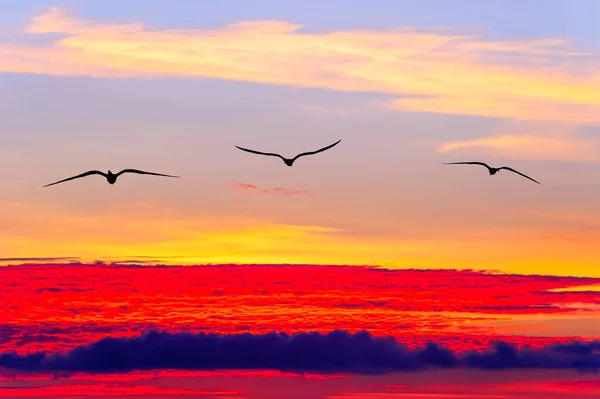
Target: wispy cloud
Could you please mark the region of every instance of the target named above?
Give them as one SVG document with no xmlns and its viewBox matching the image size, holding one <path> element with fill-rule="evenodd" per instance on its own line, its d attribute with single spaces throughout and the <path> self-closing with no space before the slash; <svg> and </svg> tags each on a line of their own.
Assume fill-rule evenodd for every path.
<svg viewBox="0 0 600 399">
<path fill-rule="evenodd" d="M 233 183 L 229 186 L 233 188 L 233 189 L 245 192 L 253 192 L 262 193 L 270 195 L 287 196 L 292 196 L 296 195 L 303 196 L 315 196 L 312 192 L 308 191 L 304 191 L 281 187 L 276 187 L 271 189 L 267 189 L 261 188 L 255 185 L 243 183 Z"/>
<path fill-rule="evenodd" d="M 71 260 L 75 261 L 80 258 L 74 257 L 17 257 L 15 258 L 0 258 L 0 263 L 9 262 L 44 262 L 65 261 Z"/>
<path fill-rule="evenodd" d="M 515 41 L 492 41 L 477 33 L 464 33 L 450 28 L 422 29 L 407 27 L 383 30 L 347 30 L 324 33 L 300 33 L 301 25 L 276 20 L 246 21 L 211 29 L 149 29 L 141 23 L 113 24 L 87 20 L 71 15 L 61 8 L 53 7 L 43 14 L 34 17 L 20 34 L 37 35 L 60 33 L 61 37 L 50 43 L 27 45 L 16 41 L 0 44 L 0 71 L 102 77 L 204 77 L 351 91 L 381 92 L 400 96 L 389 104 L 393 108 L 409 111 L 475 115 L 504 118 L 568 121 L 582 123 L 600 123 L 600 54 L 574 50 L 566 40 L 551 38 Z"/>
<path fill-rule="evenodd" d="M 468 148 L 487 149 L 492 150 L 498 154 L 513 158 L 557 160 L 565 161 L 570 160 L 599 161 L 599 159 L 590 156 L 598 147 L 595 141 L 591 140 L 571 140 L 564 138 L 557 138 L 538 136 L 496 136 L 449 143 L 443 144 L 439 149 L 440 152 L 448 152 Z"/>
<path fill-rule="evenodd" d="M 443 143 L 438 148 L 438 152 L 450 152 L 468 149 L 508 158 L 562 161 L 600 162 L 600 141 L 588 138 L 582 138 L 573 126 L 558 126 L 545 124 L 519 123 L 503 124 L 500 132 L 493 136 Z"/>
</svg>

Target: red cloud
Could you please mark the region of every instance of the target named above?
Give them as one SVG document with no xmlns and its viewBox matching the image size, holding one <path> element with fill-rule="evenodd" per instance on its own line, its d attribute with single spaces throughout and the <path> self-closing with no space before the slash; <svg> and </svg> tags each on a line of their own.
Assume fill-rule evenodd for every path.
<svg viewBox="0 0 600 399">
<path fill-rule="evenodd" d="M 243 183 L 232 183 L 231 187 L 237 190 L 258 192 L 266 194 L 273 195 L 291 196 L 295 195 L 308 196 L 314 196 L 314 192 L 298 190 L 282 187 L 276 187 L 272 189 L 267 189 L 261 188 L 255 185 Z"/>
<path fill-rule="evenodd" d="M 410 347 L 424 346 L 429 341 L 437 342 L 454 351 L 488 348 L 490 341 L 499 340 L 518 345 L 528 344 L 539 347 L 558 341 L 597 336 L 598 312 L 591 307 L 598 303 L 600 291 L 574 291 L 579 287 L 600 283 L 600 279 L 563 277 L 490 274 L 472 271 L 436 270 L 391 270 L 375 268 L 343 266 L 209 265 L 198 266 L 84 265 L 25 265 L 0 268 L 5 300 L 0 302 L 0 353 L 13 350 L 22 353 L 41 351 L 64 352 L 108 336 L 132 336 L 149 329 L 198 332 L 207 330 L 217 333 L 252 333 L 314 331 L 324 333 L 341 327 L 352 333 L 365 329 L 378 336 L 391 335 Z"/>
</svg>

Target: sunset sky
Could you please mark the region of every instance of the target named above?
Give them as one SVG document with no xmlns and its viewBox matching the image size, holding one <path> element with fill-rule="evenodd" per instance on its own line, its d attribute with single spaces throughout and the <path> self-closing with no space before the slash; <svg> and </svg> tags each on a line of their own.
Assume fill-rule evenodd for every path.
<svg viewBox="0 0 600 399">
<path fill-rule="evenodd" d="M 365 330 L 376 337 L 391 336 L 410 348 L 436 341 L 457 356 L 461 365 L 479 368 L 459 353 L 488 348 L 495 340 L 552 351 L 551 345 L 573 339 L 590 341 L 600 332 L 600 38 L 600 2 L 593 0 L 531 0 L 523 2 L 461 0 L 251 0 L 0 0 L 0 264 L 4 282 L 0 328 L 0 367 L 26 370 L 1 353 L 68 353 L 108 337 L 144 337 L 143 331 L 238 333 L 252 334 L 318 332 L 323 340 L 336 328 L 352 334 Z M 461 380 L 487 384 L 491 397 L 530 398 L 566 398 L 574 386 L 584 395 L 600 394 L 600 382 L 561 368 L 550 380 L 533 374 L 514 376 L 510 370 L 477 380 L 470 371 L 456 369 L 435 376 L 437 386 L 421 390 L 406 378 L 362 376 L 352 389 L 340 379 L 320 374 L 304 381 L 315 399 L 409 398 L 448 393 L 464 399 L 481 390 Z M 118 395 L 134 385 L 141 395 L 186 395 L 190 393 L 222 398 L 276 398 L 289 375 L 248 367 L 250 376 L 227 374 L 240 387 L 219 390 L 219 375 L 189 378 L 213 382 L 186 388 L 173 380 L 187 379 L 181 370 L 159 375 L 161 387 L 128 381 L 129 388 L 102 383 L 102 375 L 58 384 L 29 375 L 26 390 L 8 386 L 12 377 L 0 373 L 0 388 L 17 396 L 63 396 L 97 386 L 97 395 Z M 92 169 L 117 172 L 126 167 L 179 176 L 175 179 L 128 174 L 112 186 L 98 175 L 50 187 L 42 186 Z M 320 148 L 341 139 L 341 143 L 325 153 L 299 159 L 291 169 L 278 159 L 237 151 L 235 145 L 289 156 Z M 541 186 L 505 170 L 491 177 L 482 166 L 442 165 L 446 162 L 477 160 L 514 168 L 542 182 Z M 35 371 L 63 372 L 49 361 Z M 251 379 L 256 377 L 270 394 L 260 394 Z M 168 342 L 187 339 L 174 334 Z"/>
<path fill-rule="evenodd" d="M 91 1 L 8 1 L 0 17 L 0 104 L 1 166 L 0 253 L 4 257 L 78 257 L 86 259 L 150 256 L 158 258 L 181 257 L 177 263 L 235 262 L 254 263 L 378 264 L 390 267 L 481 268 L 514 272 L 600 276 L 599 243 L 600 148 L 598 138 L 600 119 L 600 48 L 597 39 L 600 29 L 593 17 L 600 9 L 595 1 L 531 1 L 504 9 L 499 1 L 346 2 L 206 1 L 130 1 L 122 3 Z M 45 184 L 92 169 L 117 171 L 126 166 L 182 176 L 180 180 L 126 175 L 113 188 L 98 176 L 44 189 Z M 293 155 L 343 139 L 331 152 L 302 159 L 289 169 L 278 159 L 255 156 L 236 150 L 236 145 Z M 507 171 L 491 178 L 483 167 L 441 165 L 445 162 L 480 159 L 495 165 L 511 165 L 543 183 L 541 187 Z"/>
</svg>

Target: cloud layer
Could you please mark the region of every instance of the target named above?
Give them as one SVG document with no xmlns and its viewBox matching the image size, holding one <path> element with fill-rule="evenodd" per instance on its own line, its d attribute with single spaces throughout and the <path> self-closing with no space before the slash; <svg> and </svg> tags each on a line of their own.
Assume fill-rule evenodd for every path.
<svg viewBox="0 0 600 399">
<path fill-rule="evenodd" d="M 105 264 L 38 264 L 0 268 L 4 296 L 13 300 L 0 302 L 0 351 L 63 353 L 106 337 L 132 336 L 147 330 L 166 330 L 172 332 L 194 332 L 209 331 L 228 334 L 309 331 L 328 332 L 341 327 L 353 333 L 364 329 L 376 336 L 391 336 L 411 348 L 423 347 L 427 342 L 437 342 L 454 351 L 486 349 L 491 341 L 501 340 L 520 346 L 527 344 L 540 348 L 551 343 L 597 337 L 600 326 L 597 307 L 600 292 L 588 287 L 600 284 L 600 279 L 544 276 L 493 274 L 470 271 L 442 270 L 394 270 L 366 267 L 337 266 L 255 265 L 154 266 Z"/>
<path fill-rule="evenodd" d="M 582 123 L 600 123 L 600 93 L 599 54 L 575 51 L 566 40 L 551 38 L 515 41 L 495 41 L 484 38 L 481 34 L 459 32 L 454 29 L 419 29 L 406 27 L 384 30 L 351 30 L 316 33 L 301 32 L 302 25 L 276 20 L 244 21 L 214 29 L 150 29 L 141 23 L 114 24 L 82 19 L 54 6 L 43 14 L 34 17 L 20 34 L 37 37 L 48 34 L 61 34 L 54 41 L 10 40 L 0 45 L 0 71 L 100 77 L 202 77 L 362 92 L 381 92 L 399 96 L 388 105 L 406 111 L 446 113 L 532 120 L 555 120 Z"/>
<path fill-rule="evenodd" d="M 118 372 L 138 370 L 165 369 L 207 370 L 228 369 L 263 369 L 302 372 L 347 372 L 367 374 L 407 370 L 419 370 L 432 367 L 453 368 L 459 367 L 485 369 L 539 368 L 552 369 L 597 369 L 600 365 L 600 341 L 550 345 L 541 349 L 519 348 L 504 342 L 496 342 L 490 350 L 479 352 L 474 351 L 458 354 L 438 344 L 430 343 L 421 348 L 410 349 L 398 343 L 392 337 L 374 337 L 364 331 L 353 334 L 341 329 L 327 334 L 316 333 L 297 333 L 290 335 L 283 333 L 221 335 L 214 333 L 172 333 L 161 331 L 151 331 L 135 337 L 125 338 L 105 338 L 93 344 L 79 347 L 65 354 L 51 355 L 40 353 L 25 355 L 10 352 L 0 355 L 0 366 L 13 370 L 43 372 L 72 371 L 99 372 Z"/>
</svg>

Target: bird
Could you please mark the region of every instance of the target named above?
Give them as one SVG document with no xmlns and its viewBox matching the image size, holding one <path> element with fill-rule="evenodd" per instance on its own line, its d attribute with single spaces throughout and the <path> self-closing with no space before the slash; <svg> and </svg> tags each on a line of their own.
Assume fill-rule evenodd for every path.
<svg viewBox="0 0 600 399">
<path fill-rule="evenodd" d="M 44 186 L 42 187 L 47 187 L 68 181 L 96 174 L 104 176 L 107 180 L 109 184 L 113 185 L 116 181 L 119 176 L 125 173 L 145 174 L 149 175 L 169 177 L 175 178 L 179 178 L 179 176 L 175 176 L 144 171 L 133 169 L 125 169 L 115 174 L 110 170 L 106 173 L 96 170 L 91 170 L 76 176 L 70 177 Z"/>
<path fill-rule="evenodd" d="M 249 149 L 240 147 L 236 145 L 235 147 L 243 151 L 256 154 L 270 156 L 280 157 L 287 166 L 291 167 L 295 161 L 299 158 L 303 156 L 312 155 L 322 152 L 331 148 L 338 144 L 341 140 L 341 139 L 336 142 L 332 144 L 322 148 L 315 151 L 301 153 L 290 159 L 286 158 L 279 154 L 273 153 L 267 153 Z"/>
<path fill-rule="evenodd" d="M 476 165 L 480 165 L 485 166 L 488 170 L 490 175 L 494 175 L 501 170 L 508 170 L 515 173 L 520 175 L 536 183 L 541 185 L 541 183 L 534 179 L 516 170 L 509 167 L 503 166 L 504 167 L 495 168 L 491 167 L 485 163 L 481 162 L 451 162 L 443 164 L 461 164 Z"/>
</svg>

